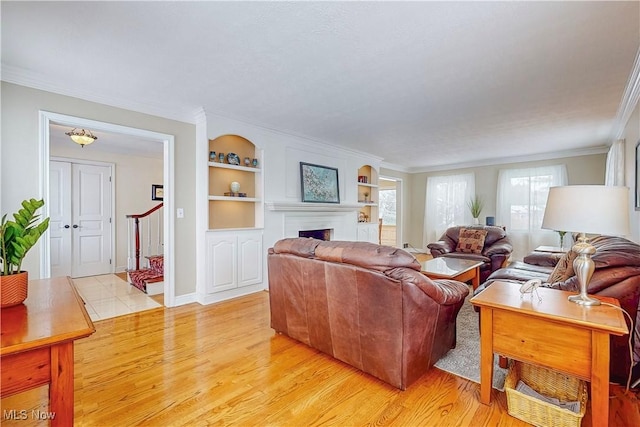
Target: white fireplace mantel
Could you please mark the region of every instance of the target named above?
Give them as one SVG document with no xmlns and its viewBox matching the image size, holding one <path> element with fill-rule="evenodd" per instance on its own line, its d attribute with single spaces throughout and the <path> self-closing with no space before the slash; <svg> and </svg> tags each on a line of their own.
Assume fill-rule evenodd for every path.
<svg viewBox="0 0 640 427">
<path fill-rule="evenodd" d="M 350 204 L 342 203 L 338 204 L 328 203 L 315 203 L 293 202 L 281 201 L 283 202 L 265 202 L 266 208 L 271 211 L 285 211 L 294 212 L 298 211 L 309 212 L 344 212 L 360 210 L 365 204 Z"/>
</svg>

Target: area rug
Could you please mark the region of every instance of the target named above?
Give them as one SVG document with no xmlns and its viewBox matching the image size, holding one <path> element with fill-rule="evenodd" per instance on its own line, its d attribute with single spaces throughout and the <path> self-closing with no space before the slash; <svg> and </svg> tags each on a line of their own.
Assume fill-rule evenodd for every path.
<svg viewBox="0 0 640 427">
<path fill-rule="evenodd" d="M 471 297 L 471 292 L 465 301 L 457 317 L 457 338 L 456 347 L 448 352 L 445 356 L 436 363 L 435 367 L 474 382 L 480 383 L 480 343 L 478 313 L 474 310 L 473 306 L 469 301 Z M 504 390 L 504 381 L 508 370 L 498 367 L 498 357 L 497 354 L 494 358 L 493 388 L 502 391 Z"/>
</svg>

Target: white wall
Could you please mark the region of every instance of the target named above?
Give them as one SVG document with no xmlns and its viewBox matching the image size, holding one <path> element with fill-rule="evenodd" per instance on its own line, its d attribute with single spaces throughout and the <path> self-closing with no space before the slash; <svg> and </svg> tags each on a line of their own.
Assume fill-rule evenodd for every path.
<svg viewBox="0 0 640 427">
<path fill-rule="evenodd" d="M 640 244 L 640 210 L 635 210 L 635 194 L 637 182 L 636 169 L 636 158 L 635 149 L 640 140 L 640 105 L 638 105 L 630 117 L 626 125 L 622 138 L 625 139 L 625 185 L 630 188 L 630 240 Z"/>
<path fill-rule="evenodd" d="M 1 131 L 2 141 L 0 159 L 1 163 L 0 178 L 1 185 L 0 204 L 3 213 L 16 211 L 23 199 L 32 197 L 39 198 L 44 193 L 40 186 L 40 165 L 43 160 L 39 151 L 39 110 L 105 122 L 167 134 L 175 136 L 175 206 L 184 208 L 185 218 L 175 220 L 175 291 L 177 296 L 195 292 L 195 214 L 195 125 L 157 117 L 8 83 L 2 81 L 1 88 Z M 39 259 L 41 242 L 28 253 L 24 266 L 34 279 L 40 277 Z"/>
<path fill-rule="evenodd" d="M 73 159 L 97 161 L 115 164 L 115 216 L 114 221 L 116 229 L 116 259 L 114 264 L 116 271 L 123 271 L 127 266 L 127 224 L 126 215 L 144 213 L 161 202 L 151 200 L 151 184 L 163 184 L 163 163 L 162 159 L 102 152 L 91 149 L 92 145 L 82 148 L 69 140 L 69 145 L 62 148 L 52 144 L 50 154 L 51 156 Z M 155 249 L 151 254 L 156 254 Z"/>
</svg>

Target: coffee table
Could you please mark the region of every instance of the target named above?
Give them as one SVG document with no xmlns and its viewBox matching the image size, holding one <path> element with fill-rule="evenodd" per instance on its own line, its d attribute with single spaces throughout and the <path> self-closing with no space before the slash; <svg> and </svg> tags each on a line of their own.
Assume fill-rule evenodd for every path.
<svg viewBox="0 0 640 427">
<path fill-rule="evenodd" d="M 421 272 L 431 279 L 450 279 L 462 282 L 472 281 L 472 285 L 474 290 L 478 288 L 480 279 L 480 273 L 479 269 L 483 262 L 468 259 L 443 257 L 438 257 L 421 263 Z"/>
</svg>

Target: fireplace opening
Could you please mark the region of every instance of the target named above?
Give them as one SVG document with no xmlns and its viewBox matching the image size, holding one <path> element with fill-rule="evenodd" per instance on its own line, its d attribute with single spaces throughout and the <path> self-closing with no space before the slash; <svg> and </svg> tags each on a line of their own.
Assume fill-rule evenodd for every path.
<svg viewBox="0 0 640 427">
<path fill-rule="evenodd" d="M 331 233 L 331 229 L 319 229 L 317 230 L 300 230 L 298 233 L 299 237 L 308 237 L 326 241 L 332 240 L 330 239 Z"/>
</svg>

